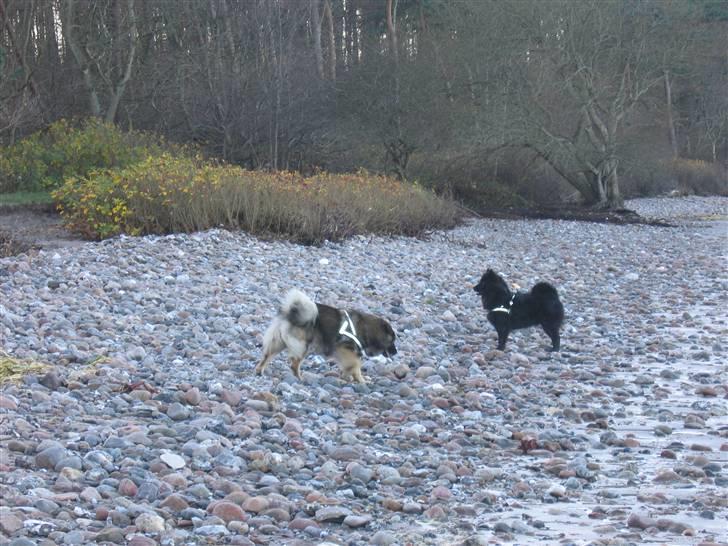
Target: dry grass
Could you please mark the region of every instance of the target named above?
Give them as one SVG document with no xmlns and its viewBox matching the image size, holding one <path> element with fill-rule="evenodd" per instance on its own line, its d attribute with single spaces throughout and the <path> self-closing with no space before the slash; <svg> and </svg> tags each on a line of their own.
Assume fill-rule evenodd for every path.
<svg viewBox="0 0 728 546">
<path fill-rule="evenodd" d="M 13 238 L 11 234 L 4 231 L 0 231 L 0 258 L 14 256 L 26 252 L 32 248 L 33 246 Z"/>
<path fill-rule="evenodd" d="M 31 373 L 37 374 L 49 370 L 49 365 L 44 363 L 27 359 L 18 359 L 4 352 L 0 351 L 0 384 L 11 382 L 20 382 L 24 375 Z"/>
<path fill-rule="evenodd" d="M 678 181 L 678 190 L 684 194 L 709 195 L 728 195 L 728 180 L 726 180 L 726 175 L 720 165 L 701 160 L 683 159 L 677 159 L 673 161 L 671 166 L 673 175 Z"/>
<path fill-rule="evenodd" d="M 301 243 L 312 244 L 343 239 L 356 234 L 415 235 L 431 229 L 454 227 L 462 215 L 456 205 L 419 186 L 364 172 L 340 175 L 322 173 L 308 178 L 294 173 L 248 171 L 235 166 L 212 164 L 196 158 L 164 155 L 153 157 L 124 169 L 95 172 L 87 177 L 71 178 L 54 194 L 68 227 L 90 238 L 101 239 L 122 233 L 134 235 L 198 231 L 220 226 L 243 230 L 256 235 L 279 235 Z"/>
</svg>

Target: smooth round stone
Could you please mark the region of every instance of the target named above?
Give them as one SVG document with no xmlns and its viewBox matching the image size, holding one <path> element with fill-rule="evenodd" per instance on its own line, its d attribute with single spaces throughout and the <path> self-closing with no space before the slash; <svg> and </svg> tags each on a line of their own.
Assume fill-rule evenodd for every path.
<svg viewBox="0 0 728 546">
<path fill-rule="evenodd" d="M 368 515 L 349 515 L 344 518 L 343 523 L 345 525 L 352 528 L 356 528 L 363 527 L 367 525 L 372 521 L 372 517 Z"/>
<path fill-rule="evenodd" d="M 376 546 L 389 546 L 396 543 L 397 539 L 395 535 L 388 531 L 380 530 L 375 533 L 369 540 L 369 544 Z"/>
<path fill-rule="evenodd" d="M 178 470 L 182 468 L 186 465 L 184 458 L 179 455 L 172 453 L 164 453 L 160 456 L 160 460 L 172 469 L 174 470 Z"/>
<path fill-rule="evenodd" d="M 358 459 L 361 457 L 361 451 L 355 447 L 349 446 L 343 446 L 337 448 L 333 450 L 331 454 L 331 458 L 338 461 L 350 461 Z"/>
<path fill-rule="evenodd" d="M 96 503 L 101 500 L 101 496 L 95 488 L 91 487 L 85 487 L 78 496 L 84 501 L 87 502 Z"/>
<path fill-rule="evenodd" d="M 559 484 L 553 484 L 547 489 L 546 494 L 556 498 L 563 498 L 566 494 L 566 488 Z"/>
<path fill-rule="evenodd" d="M 38 453 L 35 457 L 35 463 L 37 467 L 51 470 L 55 469 L 59 462 L 67 458 L 68 453 L 66 449 L 62 447 L 52 446 Z"/>
<path fill-rule="evenodd" d="M 173 512 L 181 512 L 189 507 L 189 503 L 180 494 L 173 493 L 168 496 L 163 500 L 161 502 L 159 506 L 163 508 L 167 508 Z"/>
<path fill-rule="evenodd" d="M 0 530 L 9 535 L 13 534 L 17 531 L 23 528 L 23 521 L 17 516 L 15 514 L 3 511 L 4 512 L 0 512 Z"/>
<path fill-rule="evenodd" d="M 194 534 L 201 536 L 222 536 L 230 534 L 225 526 L 221 525 L 206 525 L 198 527 L 194 530 Z"/>
<path fill-rule="evenodd" d="M 243 503 L 242 506 L 243 509 L 248 512 L 252 512 L 257 514 L 262 512 L 266 510 L 270 507 L 270 502 L 267 497 L 261 496 L 255 496 L 246 499 Z"/>
<path fill-rule="evenodd" d="M 9 410 L 14 411 L 18 409 L 18 405 L 17 401 L 13 398 L 7 395 L 0 395 L 0 408 Z"/>
<path fill-rule="evenodd" d="M 96 535 L 95 540 L 97 542 L 111 542 L 115 544 L 125 544 L 125 537 L 123 532 L 121 528 L 115 527 L 108 527 L 110 528 L 103 529 Z"/>
<path fill-rule="evenodd" d="M 51 500 L 47 499 L 39 499 L 32 505 L 37 509 L 50 515 L 54 515 L 58 513 L 60 509 L 59 504 Z"/>
<path fill-rule="evenodd" d="M 160 488 L 158 484 L 150 481 L 145 481 L 141 483 L 135 496 L 135 500 L 145 500 L 149 502 L 154 502 L 158 497 Z"/>
<path fill-rule="evenodd" d="M 77 456 L 73 455 L 62 458 L 55 466 L 55 471 L 60 471 L 65 468 L 70 468 L 76 470 L 82 470 L 83 466 L 83 462 L 81 458 Z"/>
<path fill-rule="evenodd" d="M 149 513 L 142 513 L 135 519 L 134 524 L 139 531 L 152 534 L 164 532 L 165 528 L 165 523 L 163 518 L 155 514 Z"/>
<path fill-rule="evenodd" d="M 247 516 L 241 507 L 231 502 L 223 501 L 215 502 L 211 511 L 212 515 L 217 516 L 227 523 L 234 521 L 246 521 Z"/>
<path fill-rule="evenodd" d="M 347 471 L 351 477 L 360 481 L 365 484 L 372 480 L 374 476 L 374 471 L 358 463 L 354 462 L 347 466 Z"/>
<path fill-rule="evenodd" d="M 435 368 L 428 366 L 423 366 L 418 368 L 415 372 L 415 377 L 419 379 L 424 379 L 428 378 L 437 374 Z"/>
<path fill-rule="evenodd" d="M 348 516 L 352 515 L 351 511 L 347 508 L 340 506 L 332 506 L 328 507 L 324 507 L 317 510 L 315 516 L 316 521 L 323 523 L 341 523 Z"/>
<path fill-rule="evenodd" d="M 658 483 L 673 483 L 682 481 L 681 476 L 675 472 L 671 470 L 666 470 L 659 473 L 653 478 L 653 482 Z"/>
<path fill-rule="evenodd" d="M 138 489 L 137 485 L 131 480 L 127 478 L 124 478 L 119 481 L 118 490 L 121 495 L 129 497 L 133 497 L 137 495 Z"/>
<path fill-rule="evenodd" d="M 432 499 L 437 500 L 448 500 L 452 497 L 452 493 L 447 487 L 441 486 L 436 486 L 432 491 L 430 495 Z"/>
<path fill-rule="evenodd" d="M 136 535 L 131 537 L 127 543 L 127 546 L 158 546 L 158 542 L 151 538 L 144 536 L 140 535 Z"/>
<path fill-rule="evenodd" d="M 447 513 L 446 513 L 444 508 L 438 504 L 430 507 L 426 509 L 423 513 L 424 516 L 430 519 L 435 520 L 443 520 L 447 517 Z"/>
<path fill-rule="evenodd" d="M 640 514 L 633 512 L 629 516 L 627 520 L 627 526 L 642 529 L 646 529 L 650 527 L 654 527 L 656 524 L 656 522 L 644 514 Z"/>
<path fill-rule="evenodd" d="M 189 410 L 184 406 L 177 402 L 173 402 L 175 403 L 170 404 L 167 410 L 167 415 L 174 421 L 181 421 L 186 420 L 189 416 Z"/>
<path fill-rule="evenodd" d="M 200 391 L 197 387 L 192 387 L 183 394 L 184 401 L 191 405 L 195 406 L 199 405 L 202 399 Z"/>
</svg>

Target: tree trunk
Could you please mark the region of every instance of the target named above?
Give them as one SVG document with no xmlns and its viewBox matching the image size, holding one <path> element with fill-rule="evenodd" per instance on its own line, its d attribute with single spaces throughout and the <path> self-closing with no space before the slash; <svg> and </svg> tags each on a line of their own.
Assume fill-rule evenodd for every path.
<svg viewBox="0 0 728 546">
<path fill-rule="evenodd" d="M 321 37 L 322 29 L 322 20 L 319 11 L 319 0 L 311 0 L 310 3 L 312 18 L 312 27 L 314 46 L 314 51 L 316 62 L 318 76 L 322 81 L 324 78 L 324 62 Z"/>
<path fill-rule="evenodd" d="M 679 155 L 679 151 L 675 129 L 672 102 L 672 97 L 671 84 L 668 70 L 664 70 L 664 81 L 666 97 L 668 133 L 671 146 L 673 159 L 677 159 Z"/>
<path fill-rule="evenodd" d="M 440 71 L 445 84 L 447 100 L 452 104 L 454 103 L 454 99 L 451 82 L 441 55 L 439 46 L 434 36 L 430 35 L 424 12 L 423 0 L 420 0 L 419 5 L 420 31 L 423 36 L 427 36 L 432 46 L 436 64 Z M 472 82 L 472 74 L 469 67 L 468 68 L 469 75 Z M 472 85 L 471 87 L 471 95 L 473 92 Z"/>
<path fill-rule="evenodd" d="M 43 13 L 45 32 L 45 49 L 48 60 L 53 72 L 55 72 L 55 68 L 60 65 L 60 57 L 59 46 L 56 31 L 55 22 L 55 18 L 52 5 L 49 1 L 43 8 Z"/>
<path fill-rule="evenodd" d="M 96 117 L 101 117 L 101 107 L 96 86 L 92 75 L 90 66 L 91 60 L 81 48 L 77 40 L 73 30 L 75 26 L 75 0 L 66 0 L 65 20 L 63 23 L 63 31 L 65 40 L 74 58 L 82 73 L 85 86 L 89 94 L 89 107 L 92 115 Z"/>
<path fill-rule="evenodd" d="M 324 17 L 327 21 L 328 37 L 328 69 L 330 81 L 336 81 L 336 43 L 334 26 L 334 22 L 330 0 L 324 0 Z"/>
<path fill-rule="evenodd" d="M 132 68 L 134 63 L 138 37 L 136 18 L 134 10 L 134 0 L 127 0 L 127 15 L 129 19 L 130 28 L 129 33 L 129 51 L 125 69 L 113 91 L 110 100 L 105 116 L 105 122 L 113 123 L 116 117 L 119 105 L 127 84 L 131 76 Z M 121 41 L 121 31 L 116 39 Z"/>
<path fill-rule="evenodd" d="M 18 63 L 22 69 L 25 79 L 25 83 L 30 89 L 32 94 L 35 98 L 39 98 L 39 91 L 25 58 L 25 49 L 21 49 L 11 23 L 7 14 L 4 0 L 0 0 L 0 17 L 2 17 L 3 23 L 7 33 L 9 42 Z"/>
<path fill-rule="evenodd" d="M 604 179 L 606 198 L 605 204 L 607 209 L 616 209 L 623 208 L 624 202 L 619 189 L 618 178 L 618 163 L 616 159 L 611 159 L 606 162 L 605 169 L 605 179 Z"/>
<path fill-rule="evenodd" d="M 352 67 L 359 63 L 360 45 L 359 41 L 360 33 L 358 6 L 357 4 L 352 4 L 350 9 L 351 15 L 351 22 L 350 31 L 352 34 L 351 38 L 352 48 L 352 57 L 348 66 Z M 347 7 L 349 4 L 347 1 Z"/>
<path fill-rule="evenodd" d="M 394 164 L 398 179 L 405 179 L 405 174 L 406 163 L 402 164 L 403 157 L 401 150 L 406 147 L 402 134 L 402 116 L 400 110 L 399 67 L 399 48 L 397 42 L 397 16 L 396 12 L 397 6 L 397 0 L 387 0 L 387 37 L 389 40 L 389 47 L 392 58 L 392 74 L 394 82 L 393 94 L 394 94 L 392 117 L 394 123 L 395 133 L 395 137 L 385 144 L 387 153 Z"/>
</svg>

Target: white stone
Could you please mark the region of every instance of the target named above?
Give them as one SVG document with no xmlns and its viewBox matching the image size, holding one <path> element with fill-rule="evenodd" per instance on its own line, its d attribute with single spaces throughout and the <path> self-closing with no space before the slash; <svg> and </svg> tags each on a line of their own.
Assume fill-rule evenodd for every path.
<svg viewBox="0 0 728 546">
<path fill-rule="evenodd" d="M 183 468 L 186 464 L 184 459 L 180 456 L 176 454 L 172 453 L 165 453 L 160 456 L 160 459 L 172 469 L 177 470 Z"/>
</svg>

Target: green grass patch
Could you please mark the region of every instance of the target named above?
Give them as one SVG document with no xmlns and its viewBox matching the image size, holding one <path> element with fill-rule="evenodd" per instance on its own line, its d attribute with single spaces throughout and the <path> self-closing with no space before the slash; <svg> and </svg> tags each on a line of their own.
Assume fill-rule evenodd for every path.
<svg viewBox="0 0 728 546">
<path fill-rule="evenodd" d="M 0 205 L 40 205 L 51 204 L 53 203 L 53 199 L 50 193 L 44 191 L 28 192 L 21 191 L 17 192 L 0 194 Z"/>
</svg>

